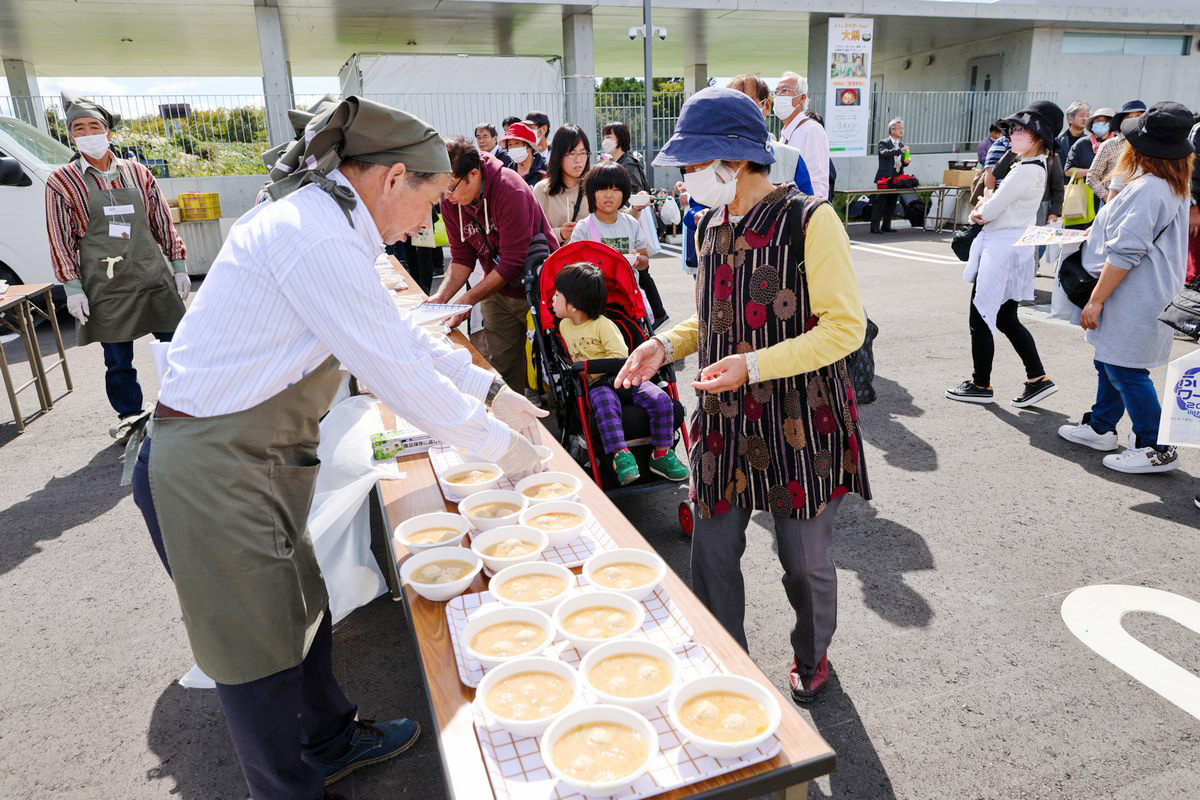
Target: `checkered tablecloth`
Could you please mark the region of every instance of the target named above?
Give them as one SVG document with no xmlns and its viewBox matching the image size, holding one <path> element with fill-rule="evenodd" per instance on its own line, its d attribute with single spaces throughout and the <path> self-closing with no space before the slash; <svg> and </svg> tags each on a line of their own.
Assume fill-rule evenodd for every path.
<svg viewBox="0 0 1200 800">
<path fill-rule="evenodd" d="M 474 725 L 496 800 L 575 800 L 584 796 L 552 778 L 541 757 L 539 738 L 514 736 L 498 725 L 489 721 L 479 708 L 478 701 L 473 710 Z M 660 750 L 653 759 L 647 772 L 629 789 L 615 797 L 625 800 L 647 797 L 743 768 L 774 757 L 781 749 L 781 742 L 774 735 L 753 751 L 737 759 L 716 759 L 702 753 L 686 742 L 669 722 L 665 701 L 646 717 L 658 732 Z M 680 657 L 680 680 L 687 680 L 724 671 L 715 656 L 703 645 L 689 642 L 673 649 Z M 597 699 L 584 689 L 585 700 L 594 703 Z"/>
</svg>

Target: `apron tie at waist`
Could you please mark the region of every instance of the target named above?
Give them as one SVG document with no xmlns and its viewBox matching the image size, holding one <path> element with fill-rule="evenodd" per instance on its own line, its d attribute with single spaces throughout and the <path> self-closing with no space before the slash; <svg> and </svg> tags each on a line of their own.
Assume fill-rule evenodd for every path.
<svg viewBox="0 0 1200 800">
<path fill-rule="evenodd" d="M 179 417 L 189 418 L 193 416 L 184 412 L 178 411 L 167 406 L 161 402 L 157 402 L 153 416 L 156 418 Z"/>
</svg>

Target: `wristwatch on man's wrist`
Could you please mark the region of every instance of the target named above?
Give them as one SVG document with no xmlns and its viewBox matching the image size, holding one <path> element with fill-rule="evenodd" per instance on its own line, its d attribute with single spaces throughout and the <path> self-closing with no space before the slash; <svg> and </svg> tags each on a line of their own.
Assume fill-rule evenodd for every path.
<svg viewBox="0 0 1200 800">
<path fill-rule="evenodd" d="M 502 377 L 497 376 L 493 380 L 485 396 L 484 401 L 485 406 L 490 407 L 495 398 L 506 385 Z"/>
</svg>

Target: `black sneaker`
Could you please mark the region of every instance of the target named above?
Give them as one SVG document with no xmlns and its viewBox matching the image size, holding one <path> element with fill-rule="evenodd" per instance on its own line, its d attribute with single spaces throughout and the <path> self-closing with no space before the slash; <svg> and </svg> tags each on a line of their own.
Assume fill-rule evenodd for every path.
<svg viewBox="0 0 1200 800">
<path fill-rule="evenodd" d="M 1024 389 L 1021 395 L 1011 400 L 1013 406 L 1021 408 L 1031 406 L 1057 392 L 1058 388 L 1051 379 L 1046 378 L 1033 383 L 1025 382 Z"/>
<path fill-rule="evenodd" d="M 953 388 L 946 390 L 945 395 L 948 399 L 964 402 L 980 404 L 992 403 L 994 399 L 994 394 L 991 388 L 980 387 L 968 380 Z"/>
</svg>

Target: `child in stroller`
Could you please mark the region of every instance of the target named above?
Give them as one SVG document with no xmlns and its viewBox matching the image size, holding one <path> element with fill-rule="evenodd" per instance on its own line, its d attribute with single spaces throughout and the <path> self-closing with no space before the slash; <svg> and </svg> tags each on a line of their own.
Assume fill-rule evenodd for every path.
<svg viewBox="0 0 1200 800">
<path fill-rule="evenodd" d="M 648 464 L 650 472 L 672 481 L 683 481 L 689 477 L 689 469 L 680 462 L 674 452 L 675 408 L 671 397 L 650 380 L 631 390 L 619 390 L 613 387 L 610 375 L 592 375 L 590 379 L 588 394 L 599 432 L 603 452 L 610 457 L 617 480 L 623 487 L 641 478 L 637 461 L 627 446 L 622 425 L 621 400 L 628 400 L 644 409 L 649 417 L 652 451 Z M 552 310 L 560 320 L 559 333 L 572 361 L 578 362 L 609 358 L 624 359 L 628 357 L 628 348 L 618 327 L 603 314 L 607 300 L 607 287 L 601 268 L 582 261 L 564 266 L 555 277 Z"/>
</svg>

